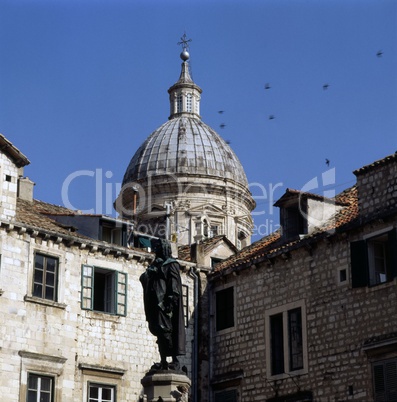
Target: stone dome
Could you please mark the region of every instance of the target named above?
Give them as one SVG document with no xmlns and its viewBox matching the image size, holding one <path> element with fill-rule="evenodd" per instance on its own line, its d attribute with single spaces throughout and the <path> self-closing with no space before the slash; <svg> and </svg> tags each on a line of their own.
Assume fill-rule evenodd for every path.
<svg viewBox="0 0 397 402">
<path fill-rule="evenodd" d="M 168 121 L 155 130 L 138 149 L 132 158 L 125 172 L 121 190 L 115 202 L 115 207 L 122 217 L 132 221 L 137 232 L 169 239 L 179 244 L 192 244 L 205 238 L 217 235 L 224 235 L 239 248 L 250 243 L 253 222 L 251 212 L 255 206 L 243 167 L 229 145 L 210 127 L 201 120 L 200 112 L 201 88 L 192 81 L 189 69 L 189 53 L 185 46 L 181 55 L 182 63 L 180 76 L 177 82 L 169 88 L 170 114 Z M 188 41 L 183 41 L 184 46 Z"/>
<path fill-rule="evenodd" d="M 235 154 L 228 144 L 210 127 L 195 117 L 179 116 L 171 119 L 154 131 L 139 148 L 131 160 L 124 176 L 123 184 L 130 182 L 139 182 L 150 175 L 175 174 L 209 176 L 226 179 L 232 179 L 245 187 L 249 187 L 243 167 Z"/>
</svg>

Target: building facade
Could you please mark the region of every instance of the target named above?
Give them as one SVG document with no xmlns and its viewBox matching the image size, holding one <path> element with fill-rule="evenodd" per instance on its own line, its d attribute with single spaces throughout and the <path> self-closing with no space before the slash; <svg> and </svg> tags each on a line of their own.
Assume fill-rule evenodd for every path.
<svg viewBox="0 0 397 402">
<path fill-rule="evenodd" d="M 102 235 L 89 237 L 79 232 L 78 227 L 82 217 L 74 211 L 32 199 L 32 182 L 23 176 L 23 167 L 30 162 L 14 145 L 1 136 L 1 168 L 0 243 L 1 247 L 0 290 L 1 333 L 0 340 L 0 394 L 3 401 L 103 401 L 143 401 L 141 379 L 159 357 L 155 338 L 149 333 L 144 311 L 142 289 L 139 278 L 155 256 L 150 252 L 100 239 L 107 236 L 106 225 L 100 225 L 96 216 L 90 227 L 96 227 Z M 181 268 L 187 341 L 187 353 L 180 361 L 190 376 L 193 370 L 193 344 L 195 304 L 198 278 L 193 269 L 194 264 L 182 263 Z M 68 224 L 56 220 L 63 221 L 68 217 Z"/>
<path fill-rule="evenodd" d="M 371 401 L 392 401 L 397 399 L 397 313 L 396 309 L 397 261 L 397 153 L 356 170 L 357 184 L 331 200 L 314 195 L 290 190 L 276 203 L 280 208 L 282 231 L 268 236 L 218 265 L 209 276 L 211 300 L 210 313 L 210 379 L 213 401 L 343 401 L 348 400 Z M 325 203 L 324 212 L 332 202 L 335 206 L 335 215 L 330 217 L 325 211 L 323 221 L 319 222 L 318 203 Z M 289 222 L 296 206 L 305 211 L 293 225 Z M 319 226 L 310 229 L 311 213 L 315 214 Z M 318 206 L 311 211 L 306 207 L 315 201 Z"/>
</svg>

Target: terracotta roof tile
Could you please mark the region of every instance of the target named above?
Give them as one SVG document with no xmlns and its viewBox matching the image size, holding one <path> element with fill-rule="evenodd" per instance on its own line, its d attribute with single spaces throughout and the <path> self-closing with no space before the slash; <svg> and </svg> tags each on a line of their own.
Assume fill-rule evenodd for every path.
<svg viewBox="0 0 397 402">
<path fill-rule="evenodd" d="M 382 166 L 397 160 L 397 152 L 393 154 L 385 157 L 370 164 L 362 167 L 352 172 L 357 176 L 375 168 L 379 166 Z"/>
<path fill-rule="evenodd" d="M 235 255 L 217 264 L 213 272 L 219 272 L 231 268 L 252 263 L 257 259 L 262 258 L 266 256 L 270 258 L 276 254 L 294 247 L 299 247 L 299 243 L 304 243 L 309 238 L 314 238 L 320 234 L 323 234 L 331 229 L 341 228 L 344 225 L 354 220 L 358 215 L 358 209 L 357 188 L 354 186 L 345 190 L 334 198 L 337 203 L 345 205 L 345 207 L 338 211 L 333 218 L 328 221 L 323 227 L 319 228 L 316 232 L 301 239 L 297 239 L 290 241 L 283 241 L 280 230 L 275 232 L 248 246 Z"/>
<path fill-rule="evenodd" d="M 25 200 L 19 199 L 17 201 L 16 217 L 15 218 L 16 222 L 31 226 L 39 229 L 66 235 L 70 235 L 78 237 L 84 239 L 90 239 L 76 232 L 72 229 L 49 218 L 43 214 L 44 210 L 43 209 L 44 204 L 51 206 L 51 204 L 41 203 L 43 202 L 34 200 L 33 203 Z M 60 208 L 66 209 L 67 208 L 59 207 Z M 54 206 L 53 207 L 59 208 Z"/>
</svg>

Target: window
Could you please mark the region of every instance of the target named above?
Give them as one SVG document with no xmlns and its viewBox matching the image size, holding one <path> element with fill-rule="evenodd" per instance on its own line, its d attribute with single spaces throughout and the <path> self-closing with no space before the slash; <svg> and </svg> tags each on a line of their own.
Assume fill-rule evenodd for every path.
<svg viewBox="0 0 397 402">
<path fill-rule="evenodd" d="M 178 96 L 177 94 L 177 113 L 181 113 L 183 110 L 183 95 L 179 94 Z"/>
<path fill-rule="evenodd" d="M 115 394 L 115 387 L 113 386 L 101 384 L 96 384 L 90 383 L 88 389 L 89 387 L 88 394 L 88 402 L 114 402 L 116 401 Z"/>
<path fill-rule="evenodd" d="M 213 237 L 219 235 L 220 231 L 219 230 L 219 226 L 217 225 L 211 225 L 210 229 L 211 231 L 211 237 Z"/>
<path fill-rule="evenodd" d="M 87 265 L 83 265 L 82 270 L 82 308 L 85 309 L 109 313 L 126 316 L 127 290 L 127 275 L 128 274 L 116 271 Z"/>
<path fill-rule="evenodd" d="M 298 236 L 300 234 L 307 234 L 307 222 L 304 216 L 304 211 L 300 209 L 300 205 L 296 206 L 285 208 L 285 216 L 284 225 L 285 233 L 287 238 Z M 303 209 L 303 204 L 302 207 Z"/>
<path fill-rule="evenodd" d="M 54 402 L 54 381 L 53 377 L 44 376 L 36 374 L 29 373 L 28 376 L 27 399 L 27 402 Z"/>
<path fill-rule="evenodd" d="M 186 99 L 186 111 L 188 112 L 192 112 L 192 94 L 187 94 Z"/>
<path fill-rule="evenodd" d="M 234 288 L 232 287 L 225 288 L 227 289 L 220 290 L 215 293 L 216 301 L 215 299 L 216 309 L 216 330 L 219 331 L 224 329 L 229 328 L 234 326 Z"/>
<path fill-rule="evenodd" d="M 394 229 L 387 232 L 362 240 L 351 243 L 351 255 L 352 287 L 372 286 L 380 284 L 391 280 L 397 276 L 397 245 L 396 232 Z"/>
<path fill-rule="evenodd" d="M 225 391 L 217 392 L 215 395 L 215 402 L 237 402 L 237 391 L 235 390 L 227 390 Z"/>
<path fill-rule="evenodd" d="M 211 268 L 214 269 L 217 263 L 221 262 L 222 260 L 223 259 L 212 257 L 211 258 Z"/>
<path fill-rule="evenodd" d="M 56 258 L 37 253 L 36 252 L 34 259 L 33 291 L 33 296 L 44 299 L 55 301 L 57 301 L 57 294 L 58 272 L 58 259 Z"/>
<path fill-rule="evenodd" d="M 373 363 L 372 367 L 373 381 L 374 397 L 374 401 L 380 401 L 384 402 L 395 401 L 397 400 L 397 359 L 390 359 L 382 361 Z"/>
<path fill-rule="evenodd" d="M 266 312 L 266 320 L 267 330 L 266 343 L 268 367 L 268 377 L 285 374 L 289 375 L 295 372 L 300 372 L 307 367 L 305 350 L 306 346 L 306 338 L 305 323 L 304 306 L 303 302 L 294 303 L 278 308 Z"/>
<path fill-rule="evenodd" d="M 185 327 L 188 327 L 189 317 L 189 312 L 188 293 L 188 289 L 189 289 L 187 285 L 182 285 L 182 293 L 183 311 L 184 317 Z"/>
</svg>

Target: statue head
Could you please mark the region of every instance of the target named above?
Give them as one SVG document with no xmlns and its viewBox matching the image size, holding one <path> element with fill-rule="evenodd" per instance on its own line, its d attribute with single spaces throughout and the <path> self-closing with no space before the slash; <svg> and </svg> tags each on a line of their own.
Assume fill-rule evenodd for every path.
<svg viewBox="0 0 397 402">
<path fill-rule="evenodd" d="M 169 241 L 164 239 L 152 239 L 152 242 L 151 240 L 153 250 L 156 255 L 156 258 L 159 258 L 165 261 L 166 260 L 171 257 L 172 252 L 171 250 L 171 246 Z"/>
</svg>

